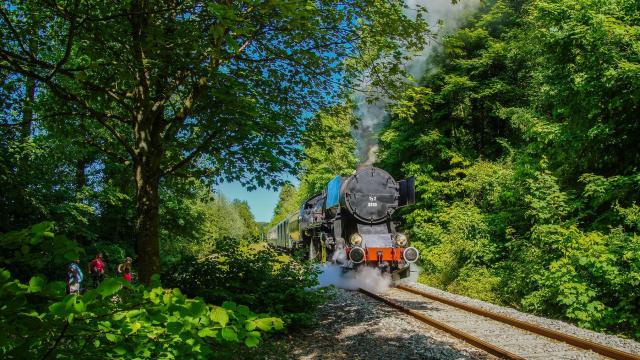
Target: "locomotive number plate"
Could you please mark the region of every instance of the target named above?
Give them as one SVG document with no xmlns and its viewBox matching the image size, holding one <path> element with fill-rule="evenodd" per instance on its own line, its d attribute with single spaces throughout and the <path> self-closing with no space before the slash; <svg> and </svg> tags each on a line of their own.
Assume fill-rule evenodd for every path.
<svg viewBox="0 0 640 360">
<path fill-rule="evenodd" d="M 367 205 L 369 207 L 377 207 L 378 205 L 376 201 L 376 196 L 369 196 L 369 201 Z"/>
</svg>

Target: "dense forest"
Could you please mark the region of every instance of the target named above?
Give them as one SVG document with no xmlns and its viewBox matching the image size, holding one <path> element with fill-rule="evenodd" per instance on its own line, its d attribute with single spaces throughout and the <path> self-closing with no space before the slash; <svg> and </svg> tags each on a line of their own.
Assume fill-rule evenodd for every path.
<svg viewBox="0 0 640 360">
<path fill-rule="evenodd" d="M 420 281 L 448 290 L 537 313 L 568 319 L 583 327 L 640 337 L 640 214 L 639 202 L 640 130 L 640 3 L 636 1 L 560 0 L 510 1 L 486 1 L 478 12 L 468 17 L 466 25 L 443 38 L 442 46 L 429 60 L 429 65 L 419 86 L 421 96 L 405 99 L 412 106 L 396 107 L 380 136 L 379 166 L 399 176 L 417 176 L 419 203 L 405 215 L 414 246 L 421 248 L 423 273 Z"/>
<path fill-rule="evenodd" d="M 9 0 L 0 5 L 0 300 L 0 356 L 4 358 L 244 358 L 271 333 L 312 324 L 314 310 L 325 299 L 324 290 L 308 291 L 317 284 L 314 266 L 279 254 L 257 242 L 262 232 L 246 203 L 230 200 L 212 190 L 222 181 L 238 181 L 249 189 L 281 187 L 287 175 L 297 174 L 299 164 L 321 177 L 315 168 L 331 131 L 342 137 L 342 123 L 354 123 L 342 97 L 363 74 L 375 75 L 379 85 L 397 86 L 392 78 L 403 73 L 399 65 L 424 45 L 429 32 L 422 7 L 407 17 L 404 1 L 177 1 Z M 132 257 L 133 283 L 115 273 L 128 257 Z M 87 265 L 99 251 L 107 264 Z M 97 287 L 92 280 L 104 267 L 106 278 Z M 347 147 L 337 152 L 347 157 L 350 167 L 355 160 Z"/>
</svg>

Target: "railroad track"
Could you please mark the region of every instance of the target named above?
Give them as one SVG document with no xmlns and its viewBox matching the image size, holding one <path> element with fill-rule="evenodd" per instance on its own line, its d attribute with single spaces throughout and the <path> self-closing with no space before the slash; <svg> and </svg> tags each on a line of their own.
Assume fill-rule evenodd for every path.
<svg viewBox="0 0 640 360">
<path fill-rule="evenodd" d="M 510 359 L 595 359 L 640 360 L 640 356 L 607 346 L 493 312 L 400 284 L 381 295 L 360 289 L 360 292 L 382 302 L 431 326 L 446 332 L 474 346 L 501 358 Z"/>
</svg>

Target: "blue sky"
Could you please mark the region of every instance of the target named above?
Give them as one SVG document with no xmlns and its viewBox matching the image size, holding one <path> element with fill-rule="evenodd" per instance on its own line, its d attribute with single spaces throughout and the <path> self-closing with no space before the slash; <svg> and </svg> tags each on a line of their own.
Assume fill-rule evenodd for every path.
<svg viewBox="0 0 640 360">
<path fill-rule="evenodd" d="M 278 200 L 278 191 L 272 191 L 264 189 L 258 189 L 253 191 L 249 191 L 243 188 L 241 184 L 237 182 L 233 182 L 229 183 L 223 183 L 214 187 L 229 200 L 236 199 L 247 201 L 256 221 L 269 222 L 273 215 L 273 211 Z M 291 176 L 284 177 L 295 185 L 299 183 L 297 179 Z"/>
</svg>

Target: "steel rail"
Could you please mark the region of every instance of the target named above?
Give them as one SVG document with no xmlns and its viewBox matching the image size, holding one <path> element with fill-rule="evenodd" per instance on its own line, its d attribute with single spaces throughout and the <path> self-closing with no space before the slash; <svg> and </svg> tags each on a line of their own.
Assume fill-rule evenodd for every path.
<svg viewBox="0 0 640 360">
<path fill-rule="evenodd" d="M 363 289 L 359 289 L 360 292 L 377 300 L 386 304 L 431 326 L 446 332 L 476 347 L 501 358 L 516 360 L 524 360 L 524 358 L 494 345 L 458 329 L 452 327 L 444 323 L 427 316 L 415 310 L 405 307 L 394 301 L 370 292 Z"/>
<path fill-rule="evenodd" d="M 640 360 L 640 356 L 614 348 L 571 335 L 516 319 L 511 317 L 496 313 L 474 306 L 466 304 L 434 294 L 429 293 L 404 285 L 396 285 L 396 288 L 434 300 L 466 311 L 485 317 L 552 339 L 566 343 L 582 349 L 593 351 L 607 357 L 617 360 Z"/>
</svg>

